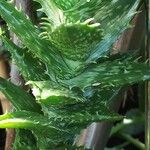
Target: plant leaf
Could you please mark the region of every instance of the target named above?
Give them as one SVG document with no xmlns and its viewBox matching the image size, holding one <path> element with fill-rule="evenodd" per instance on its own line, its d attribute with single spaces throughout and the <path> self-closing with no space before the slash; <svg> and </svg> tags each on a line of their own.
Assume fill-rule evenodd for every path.
<svg viewBox="0 0 150 150">
<path fill-rule="evenodd" d="M 8 100 L 12 103 L 16 110 L 27 110 L 41 113 L 41 108 L 39 104 L 37 103 L 36 102 L 34 98 L 29 94 L 25 91 L 19 87 L 4 79 L 0 77 L 0 91 L 6 96 Z"/>
<path fill-rule="evenodd" d="M 94 63 L 97 59 L 106 55 L 110 52 L 111 48 L 118 37 L 124 30 L 132 26 L 129 24 L 131 20 L 135 14 L 137 10 L 140 0 L 132 0 L 134 1 L 126 0 L 127 1 L 121 0 L 114 0 L 116 1 L 110 0 L 103 0 L 98 11 L 98 12 L 94 17 L 97 23 L 98 21 L 101 25 L 101 29 L 103 30 L 103 34 L 104 36 L 102 41 L 100 41 L 98 45 L 94 48 L 91 54 L 87 60 L 87 63 L 93 62 L 94 60 Z"/>
<path fill-rule="evenodd" d="M 80 130 L 88 125 L 93 122 L 108 121 L 110 121 L 121 120 L 123 117 L 109 110 L 106 105 L 98 101 L 94 102 L 95 101 L 87 101 L 89 102 L 82 103 L 78 103 L 71 105 L 67 105 L 62 107 L 56 108 L 52 108 L 49 104 L 43 105 L 43 109 L 48 116 L 49 118 L 54 119 L 54 122 L 56 122 L 56 127 L 58 123 L 57 124 L 58 120 L 61 126 L 62 123 L 63 127 L 64 127 L 68 128 L 74 126 L 75 129 L 76 127 Z"/>
<path fill-rule="evenodd" d="M 43 0 L 45 1 L 41 0 L 33 0 L 41 4 L 42 8 L 38 11 L 43 11 L 47 16 L 49 20 L 52 25 L 52 27 L 56 28 L 58 26 L 64 23 L 63 16 L 63 12 L 57 7 L 53 1 L 54 0 Z"/>
<path fill-rule="evenodd" d="M 93 48 L 102 38 L 102 31 L 100 27 L 98 26 L 94 26 L 94 24 L 90 25 L 89 25 L 86 23 L 75 23 L 77 24 L 62 25 L 58 27 L 52 32 L 47 31 L 50 41 L 57 47 L 66 58 L 76 61 L 82 61 L 86 59 L 91 52 Z"/>
<path fill-rule="evenodd" d="M 85 70 L 85 71 L 76 77 L 69 80 L 62 81 L 70 87 L 78 87 L 82 89 L 83 89 L 89 86 L 102 86 L 100 87 L 108 86 L 106 87 L 121 86 L 127 84 L 132 84 L 141 81 L 145 81 L 150 79 L 150 67 L 146 64 L 139 63 L 135 62 L 127 61 L 120 62 L 116 61 L 110 62 L 109 61 L 104 63 L 94 65 Z"/>
<path fill-rule="evenodd" d="M 46 73 L 46 69 L 43 63 L 37 58 L 32 56 L 32 55 L 33 54 L 26 50 L 28 49 L 22 49 L 18 47 L 7 38 L 5 37 L 2 38 L 6 48 L 8 49 L 16 63 L 19 69 L 27 81 L 28 80 L 36 81 L 43 80 L 48 80 L 49 77 L 48 76 Z"/>
<path fill-rule="evenodd" d="M 60 129 L 55 126 L 55 128 L 51 122 L 51 120 L 44 116 L 37 113 L 26 111 L 17 111 L 19 112 L 8 113 L 10 114 L 5 114 L 0 116 L 0 128 L 10 128 L 23 129 L 27 129 L 31 130 L 34 134 L 37 140 L 37 144 L 39 149 L 43 149 L 52 148 L 58 144 L 64 141 L 65 141 L 66 136 L 68 137 L 70 133 L 66 130 Z"/>
<path fill-rule="evenodd" d="M 19 150 L 17 149 L 28 150 L 39 150 L 37 147 L 37 143 L 35 138 L 32 132 L 28 130 L 18 129 L 16 129 L 15 132 L 15 140 L 13 144 L 13 150 Z"/>
<path fill-rule="evenodd" d="M 49 21 L 55 22 L 55 18 L 59 18 L 63 22 L 53 25 L 49 25 L 54 29 L 58 27 L 63 24 L 68 25 L 73 23 L 75 25 L 77 21 L 83 22 L 89 20 L 88 23 L 94 22 L 98 22 L 101 24 L 101 28 L 104 32 L 104 36 L 103 40 L 99 39 L 99 43 L 94 49 L 88 57 L 87 61 L 85 62 L 90 63 L 94 61 L 94 62 L 99 58 L 108 54 L 113 44 L 117 39 L 121 32 L 122 32 L 127 28 L 129 28 L 129 23 L 134 15 L 139 4 L 139 0 L 133 0 L 132 2 L 129 0 L 123 1 L 125 0 L 115 0 L 117 1 L 109 0 L 91 0 L 93 1 L 79 0 L 67 1 L 67 3 L 63 1 L 57 0 L 51 1 L 45 0 L 47 1 L 37 0 L 42 6 L 42 10 L 45 10 L 46 14 L 48 14 Z M 58 12 L 57 10 L 58 8 L 62 10 L 61 15 L 57 16 L 57 17 L 51 18 L 51 16 L 55 16 L 56 15 L 51 15 L 53 11 L 57 12 L 56 14 L 60 14 Z M 51 36 L 51 32 L 48 27 L 48 31 Z M 86 36 L 86 40 L 90 37 Z M 92 21 L 91 18 L 95 18 Z M 62 38 L 64 37 L 66 36 L 62 36 Z M 49 9 L 46 8 L 49 7 Z M 109 11 L 109 16 L 108 14 Z M 71 37 L 70 40 L 72 39 Z"/>
<path fill-rule="evenodd" d="M 25 46 L 36 56 L 44 63 L 47 64 L 48 69 L 48 73 L 51 78 L 51 79 L 55 80 L 56 73 L 57 71 L 57 75 L 64 75 L 63 73 L 69 73 L 70 71 L 70 69 L 68 65 L 63 58 L 60 53 L 55 46 L 50 43 L 50 41 L 43 40 L 39 37 L 40 31 L 32 24 L 30 20 L 26 18 L 26 17 L 23 13 L 16 10 L 13 5 L 10 4 L 4 0 L 1 0 L 0 3 L 0 14 L 2 17 L 7 23 L 10 28 L 22 41 Z"/>
<path fill-rule="evenodd" d="M 49 119 L 40 114 L 34 112 L 26 111 L 25 111 L 21 110 L 23 111 L 18 111 L 11 113 L 5 114 L 0 116 L 0 128 L 13 128 L 28 129 L 41 131 L 41 134 L 43 130 L 42 129 L 43 127 L 56 130 L 58 130 L 54 128 L 56 127 L 52 127 L 49 120 L 47 120 Z"/>
<path fill-rule="evenodd" d="M 33 94 L 40 103 L 49 104 L 47 105 L 55 106 L 55 105 L 59 106 L 68 104 L 72 104 L 78 102 L 82 102 L 86 101 L 82 94 L 76 92 L 76 93 L 64 87 L 57 83 L 49 81 L 29 81 L 28 84 L 32 85 L 32 92 Z"/>
</svg>

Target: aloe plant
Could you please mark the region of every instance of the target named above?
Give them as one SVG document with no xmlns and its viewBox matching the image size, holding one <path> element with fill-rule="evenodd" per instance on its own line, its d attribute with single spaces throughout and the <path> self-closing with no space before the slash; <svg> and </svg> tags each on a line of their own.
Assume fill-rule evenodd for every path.
<svg viewBox="0 0 150 150">
<path fill-rule="evenodd" d="M 34 0 L 41 5 L 40 11 L 45 14 L 41 21 L 40 25 L 36 26 L 32 23 L 28 17 L 20 10 L 15 9 L 11 3 L 1 0 L 0 3 L 0 15 L 6 22 L 11 31 L 15 33 L 21 40 L 23 46 L 19 47 L 13 43 L 10 39 L 5 36 L 5 33 L 1 33 L 2 40 L 14 59 L 27 83 L 31 87 L 34 98 L 19 87 L 1 78 L 0 79 L 0 89 L 11 102 L 15 108 L 14 112 L 6 114 L 0 116 L 0 128 L 17 128 L 17 133 L 14 145 L 14 149 L 59 149 L 76 149 L 73 145 L 75 137 L 84 128 L 93 122 L 108 121 L 117 121 L 124 117 L 109 110 L 108 104 L 116 93 L 117 94 L 121 86 L 128 85 L 138 82 L 150 79 L 150 67 L 143 63 L 139 63 L 133 55 L 119 54 L 115 55 L 111 55 L 112 46 L 122 32 L 126 29 L 130 27 L 130 22 L 137 10 L 140 0 L 115 0 L 95 0 L 91 1 L 83 0 L 70 0 L 66 2 L 62 0 Z"/>
</svg>

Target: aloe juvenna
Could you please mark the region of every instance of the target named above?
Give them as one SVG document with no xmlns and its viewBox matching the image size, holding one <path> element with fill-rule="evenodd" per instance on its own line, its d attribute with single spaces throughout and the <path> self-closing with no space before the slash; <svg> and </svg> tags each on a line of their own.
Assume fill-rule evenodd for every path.
<svg viewBox="0 0 150 150">
<path fill-rule="evenodd" d="M 122 119 L 123 117 L 109 110 L 107 103 L 118 90 L 121 86 L 135 83 L 141 81 L 150 80 L 150 69 L 146 64 L 138 63 L 133 56 L 126 57 L 125 55 L 120 55 L 114 56 L 110 55 L 112 46 L 122 32 L 130 26 L 129 22 L 135 14 L 139 4 L 139 0 L 83 0 L 34 0 L 41 5 L 40 11 L 47 16 L 42 18 L 39 26 L 35 26 L 20 10 L 16 10 L 11 3 L 1 0 L 0 3 L 0 16 L 6 21 L 9 28 L 13 32 L 21 39 L 23 46 L 19 47 L 3 34 L 1 37 L 6 47 L 9 51 L 14 59 L 27 83 L 31 86 L 35 99 L 29 94 L 24 91 L 19 87 L 1 78 L 0 79 L 0 89 L 11 102 L 14 105 L 15 111 L 11 113 L 5 114 L 0 116 L 0 128 L 11 128 L 22 129 L 17 132 L 23 131 L 22 134 L 17 134 L 13 149 L 37 149 L 41 150 L 52 149 L 61 149 L 70 148 L 73 144 L 76 134 L 79 134 L 81 130 L 92 122 L 107 121 L 113 121 Z M 32 142 L 34 137 L 34 142 Z"/>
</svg>

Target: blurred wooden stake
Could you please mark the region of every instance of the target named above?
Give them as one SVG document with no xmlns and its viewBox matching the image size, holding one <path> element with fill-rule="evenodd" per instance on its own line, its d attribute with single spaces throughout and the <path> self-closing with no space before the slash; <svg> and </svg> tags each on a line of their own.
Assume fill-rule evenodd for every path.
<svg viewBox="0 0 150 150">
<path fill-rule="evenodd" d="M 8 65 L 4 57 L 0 56 L 0 77 L 7 79 L 8 79 L 9 75 L 8 69 Z M 10 104 L 6 99 L 2 93 L 0 93 L 0 98 L 2 105 L 3 109 L 2 107 L 4 114 L 6 111 L 7 113 L 10 107 Z"/>
</svg>

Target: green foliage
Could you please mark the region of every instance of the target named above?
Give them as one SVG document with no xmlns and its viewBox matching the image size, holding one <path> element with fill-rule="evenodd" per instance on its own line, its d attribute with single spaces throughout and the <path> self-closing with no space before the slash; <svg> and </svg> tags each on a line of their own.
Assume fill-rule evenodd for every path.
<svg viewBox="0 0 150 150">
<path fill-rule="evenodd" d="M 147 65 L 135 62 L 127 61 L 121 61 L 123 62 L 113 60 L 113 62 L 107 61 L 103 63 L 89 66 L 87 69 L 76 77 L 73 78 L 69 80 L 65 80 L 65 83 L 71 87 L 77 86 L 83 89 L 89 86 L 99 86 L 104 87 L 102 86 L 108 87 L 112 87 L 119 86 L 127 84 L 132 84 L 139 81 L 144 81 L 148 79 L 150 74 L 149 66 Z M 134 73 L 133 71 L 134 69 Z"/>
<path fill-rule="evenodd" d="M 41 102 L 48 103 L 50 105 L 58 105 L 58 106 L 62 104 L 62 105 L 67 104 L 73 104 L 77 102 L 82 102 L 86 101 L 86 99 L 81 92 L 75 92 L 68 89 L 60 85 L 61 84 L 54 83 L 50 81 L 31 81 L 27 83 L 32 85 L 33 96 L 37 97 L 35 98 Z"/>
<path fill-rule="evenodd" d="M 40 105 L 36 103 L 33 97 L 29 94 L 17 86 L 4 79 L 0 77 L 0 91 L 4 93 L 5 95 L 11 102 L 14 106 L 16 110 L 32 110 L 34 112 L 39 112 L 39 113 L 41 112 Z"/>
<path fill-rule="evenodd" d="M 99 29 L 99 28 L 92 25 L 89 25 L 85 23 L 75 23 L 77 24 L 62 25 L 57 28 L 54 32 L 50 33 L 48 33 L 48 36 L 50 40 L 64 55 L 65 56 L 69 59 L 71 59 L 75 61 L 78 60 L 84 60 L 90 52 L 92 49 L 94 45 L 95 45 L 101 40 L 102 36 L 102 30 Z"/>
<path fill-rule="evenodd" d="M 13 146 L 13 150 L 19 150 L 17 149 L 26 150 L 37 150 L 38 148 L 37 149 L 37 144 L 36 140 L 31 131 L 23 129 L 16 129 L 16 134 L 15 132 L 16 136 L 15 134 L 15 140 Z"/>
<path fill-rule="evenodd" d="M 0 116 L 0 128 L 9 128 L 26 129 L 18 132 L 14 145 L 14 149 L 20 148 L 35 149 L 70 149 L 76 136 L 81 130 L 92 122 L 107 121 L 114 121 L 124 119 L 120 115 L 109 110 L 108 105 L 119 92 L 121 86 L 143 81 L 150 79 L 150 67 L 146 64 L 139 63 L 134 60 L 134 56 L 128 57 L 124 55 L 116 56 L 111 56 L 110 52 L 113 44 L 122 32 L 129 27 L 129 23 L 136 11 L 140 0 L 115 0 L 95 0 L 91 1 L 81 0 L 72 0 L 68 1 L 60 0 L 34 0 L 43 6 L 40 10 L 46 14 L 48 18 L 41 18 L 41 22 L 39 27 L 34 25 L 22 12 L 15 9 L 12 5 L 4 0 L 0 0 L 0 14 L 7 23 L 10 29 L 21 39 L 23 46 L 21 47 L 16 46 L 13 42 L 4 35 L 2 37 L 5 46 L 9 51 L 27 82 L 31 87 L 34 98 L 20 88 L 5 80 L 0 77 L 0 89 L 15 107 L 16 111 L 11 113 Z M 29 141 L 27 138 L 29 135 Z"/>
<path fill-rule="evenodd" d="M 41 75 L 41 72 L 45 72 L 46 66 L 45 68 L 45 64 L 42 63 L 38 58 L 34 56 L 30 53 L 25 48 L 21 49 L 22 48 L 18 47 L 11 41 L 6 37 L 3 37 L 3 40 L 5 44 L 6 49 L 10 49 L 9 50 L 13 58 L 15 58 L 15 62 L 20 69 L 20 71 L 21 71 L 23 75 L 26 80 L 38 81 L 43 80 L 48 80 L 49 78 L 47 74 L 43 73 Z M 31 63 L 32 64 L 32 68 L 29 69 L 28 67 Z M 36 71 L 36 75 L 35 73 Z"/>
</svg>

